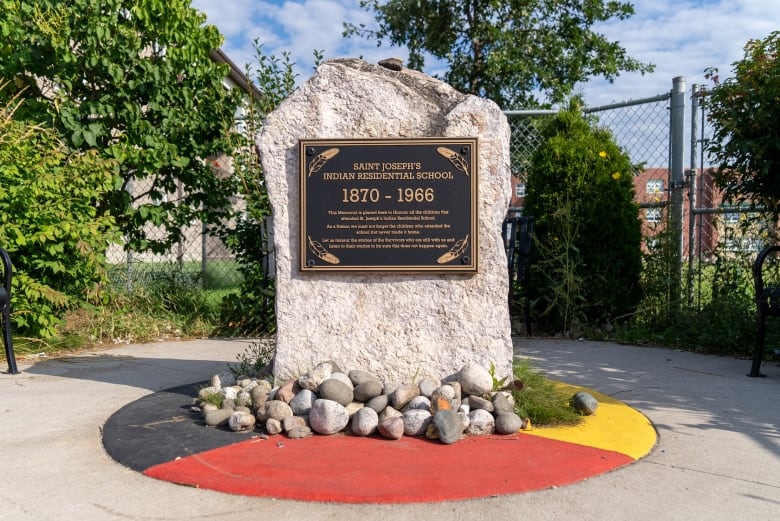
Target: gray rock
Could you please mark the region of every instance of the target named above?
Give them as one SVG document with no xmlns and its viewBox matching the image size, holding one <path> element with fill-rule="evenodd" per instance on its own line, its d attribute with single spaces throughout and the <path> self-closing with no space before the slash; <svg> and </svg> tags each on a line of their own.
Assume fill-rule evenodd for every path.
<svg viewBox="0 0 780 521">
<path fill-rule="evenodd" d="M 253 398 L 259 394 L 263 394 L 267 395 L 272 391 L 272 386 L 270 382 L 266 380 L 256 380 L 254 385 L 251 390 L 251 395 L 252 393 Z"/>
<path fill-rule="evenodd" d="M 379 382 L 381 386 L 381 381 L 371 372 L 359 369 L 349 371 L 348 375 L 353 384 L 356 388 L 360 385 L 367 382 L 372 381 Z"/>
<path fill-rule="evenodd" d="M 383 389 L 382 383 L 377 379 L 363 381 L 354 388 L 354 399 L 359 401 L 366 402 L 378 396 L 382 395 Z"/>
<path fill-rule="evenodd" d="M 403 384 L 393 391 L 393 393 L 389 395 L 389 402 L 392 407 L 398 410 L 400 410 L 413 398 L 420 395 L 419 388 L 416 384 L 409 383 L 411 384 Z"/>
<path fill-rule="evenodd" d="M 443 410 L 435 413 L 433 417 L 433 422 L 438 432 L 438 437 L 444 444 L 451 444 L 459 440 L 462 436 L 464 429 L 463 423 L 458 413 L 451 410 Z"/>
<path fill-rule="evenodd" d="M 322 434 L 334 434 L 340 432 L 346 427 L 349 421 L 349 415 L 345 407 L 336 401 L 325 399 L 318 399 L 313 403 L 309 416 L 309 421 L 311 429 L 316 432 Z"/>
<path fill-rule="evenodd" d="M 430 411 L 431 407 L 431 403 L 430 399 L 424 396 L 417 396 L 411 399 L 404 408 L 404 411 L 415 409 Z"/>
<path fill-rule="evenodd" d="M 461 421 L 462 425 L 463 431 L 466 431 L 470 425 L 470 420 L 469 413 L 458 410 L 457 414 Z"/>
<path fill-rule="evenodd" d="M 402 385 L 404 385 L 400 382 L 394 381 L 388 381 L 383 384 L 383 394 L 385 394 L 389 396 L 397 389 Z"/>
<path fill-rule="evenodd" d="M 283 430 L 281 421 L 273 418 L 270 418 L 265 421 L 265 428 L 266 432 L 270 435 L 275 435 L 280 434 Z"/>
<path fill-rule="evenodd" d="M 431 398 L 433 391 L 441 386 L 441 381 L 428 377 L 421 380 L 418 384 L 419 390 L 421 395 L 426 397 Z"/>
<path fill-rule="evenodd" d="M 493 395 L 492 400 L 495 412 L 514 412 L 514 406 L 515 404 L 514 399 L 511 393 L 505 392 L 498 392 Z"/>
<path fill-rule="evenodd" d="M 233 413 L 233 409 L 214 409 L 206 412 L 204 419 L 205 424 L 212 427 L 226 425 L 230 418 Z"/>
<path fill-rule="evenodd" d="M 354 385 L 347 374 L 338 371 L 332 373 L 331 378 L 340 381 L 345 384 L 349 388 L 354 390 Z"/>
<path fill-rule="evenodd" d="M 378 413 L 380 413 L 388 406 L 389 398 L 387 395 L 383 394 L 373 398 L 366 402 L 366 406 L 374 410 Z"/>
<path fill-rule="evenodd" d="M 202 419 L 203 418 L 205 418 L 206 413 L 209 411 L 220 409 L 215 404 L 209 403 L 201 403 L 198 408 L 200 411 Z"/>
<path fill-rule="evenodd" d="M 404 435 L 409 436 L 423 436 L 428 426 L 432 420 L 432 415 L 428 410 L 412 409 L 403 413 L 402 417 L 404 425 Z"/>
<path fill-rule="evenodd" d="M 294 415 L 300 416 L 301 415 L 308 415 L 314 402 L 317 398 L 316 394 L 310 390 L 306 389 L 301 389 L 289 403 Z"/>
<path fill-rule="evenodd" d="M 281 422 L 283 431 L 287 433 L 295 429 L 308 429 L 308 425 L 302 416 L 289 416 L 284 418 Z"/>
<path fill-rule="evenodd" d="M 495 431 L 500 434 L 513 434 L 519 431 L 523 424 L 523 420 L 518 415 L 513 412 L 500 412 L 495 415 Z"/>
<path fill-rule="evenodd" d="M 352 402 L 354 398 L 354 394 L 352 388 L 339 379 L 330 378 L 322 382 L 319 386 L 318 393 L 320 398 L 337 402 L 343 406 L 345 406 Z"/>
<path fill-rule="evenodd" d="M 488 370 L 478 364 L 473 362 L 469 362 L 458 372 L 458 381 L 461 385 L 463 394 L 468 395 L 475 395 L 480 396 L 488 393 L 492 390 L 493 382 L 492 378 Z"/>
<path fill-rule="evenodd" d="M 381 420 L 377 426 L 377 430 L 382 437 L 392 440 L 397 440 L 403 437 L 404 431 L 404 419 L 400 416 L 392 416 Z"/>
<path fill-rule="evenodd" d="M 475 395 L 468 396 L 468 404 L 472 410 L 481 409 L 490 412 L 494 412 L 494 406 L 492 402 L 488 400 Z"/>
<path fill-rule="evenodd" d="M 288 404 L 280 400 L 270 400 L 266 402 L 263 420 L 274 419 L 281 421 L 285 417 L 293 415 L 293 411 Z"/>
<path fill-rule="evenodd" d="M 312 431 L 307 425 L 302 427 L 296 427 L 286 432 L 287 436 L 291 439 L 299 439 L 308 437 L 312 435 Z"/>
<path fill-rule="evenodd" d="M 478 409 L 476 410 L 472 410 L 469 414 L 469 418 L 470 422 L 468 427 L 466 429 L 466 433 L 473 435 L 483 435 L 492 434 L 495 429 L 495 419 L 491 413 L 482 409 Z"/>
<path fill-rule="evenodd" d="M 598 400 L 589 393 L 581 391 L 574 394 L 571 400 L 571 404 L 574 409 L 584 415 L 591 415 L 598 409 Z"/>
<path fill-rule="evenodd" d="M 376 432 L 379 421 L 378 413 L 371 408 L 365 407 L 356 412 L 352 417 L 351 422 L 351 427 L 352 433 L 358 436 L 368 436 Z"/>
<path fill-rule="evenodd" d="M 255 416 L 250 413 L 242 411 L 234 411 L 230 416 L 228 420 L 228 425 L 231 430 L 235 432 L 241 432 L 253 430 L 256 422 Z"/>
<path fill-rule="evenodd" d="M 234 374 L 229 370 L 222 370 L 214 376 L 218 377 L 221 387 L 231 386 L 235 385 L 236 379 Z"/>
</svg>

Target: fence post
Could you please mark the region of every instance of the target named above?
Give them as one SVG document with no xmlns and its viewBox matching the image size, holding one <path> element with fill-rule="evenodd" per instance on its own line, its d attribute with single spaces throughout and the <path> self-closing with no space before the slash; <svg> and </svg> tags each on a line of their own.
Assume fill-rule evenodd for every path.
<svg viewBox="0 0 780 521">
<path fill-rule="evenodd" d="M 682 266 L 683 244 L 683 191 L 685 187 L 684 172 L 684 136 L 686 79 L 682 76 L 673 78 L 673 86 L 671 99 L 670 160 L 670 205 L 669 222 L 675 253 L 675 260 L 670 282 L 672 313 L 679 310 L 682 293 Z"/>
</svg>

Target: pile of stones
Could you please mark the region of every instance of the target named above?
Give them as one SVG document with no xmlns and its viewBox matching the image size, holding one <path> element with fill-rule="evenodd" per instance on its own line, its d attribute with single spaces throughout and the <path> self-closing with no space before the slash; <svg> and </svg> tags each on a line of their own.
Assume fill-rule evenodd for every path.
<svg viewBox="0 0 780 521">
<path fill-rule="evenodd" d="M 209 386 L 201 389 L 193 410 L 200 412 L 207 427 L 226 426 L 236 432 L 256 430 L 272 435 L 285 433 L 289 438 L 301 438 L 314 434 L 333 435 L 341 432 L 359 436 L 379 435 L 390 440 L 397 440 L 404 436 L 425 436 L 450 445 L 466 435 L 511 434 L 530 427 L 528 419 L 520 418 L 514 411 L 514 398 L 509 390 L 494 391 L 494 380 L 489 371 L 475 363 L 468 363 L 457 373 L 441 381 L 426 377 L 415 383 L 383 383 L 376 375 L 364 370 L 343 371 L 331 360 L 316 365 L 304 375 L 273 388 L 267 380 L 234 376 L 229 370 L 213 376 Z"/>
</svg>

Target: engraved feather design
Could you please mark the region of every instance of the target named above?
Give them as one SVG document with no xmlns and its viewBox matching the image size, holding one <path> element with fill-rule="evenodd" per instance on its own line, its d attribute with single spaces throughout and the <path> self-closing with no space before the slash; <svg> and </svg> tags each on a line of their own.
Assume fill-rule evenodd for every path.
<svg viewBox="0 0 780 521">
<path fill-rule="evenodd" d="M 468 164 L 461 155 L 454 151 L 446 147 L 439 147 L 435 150 L 441 155 L 447 159 L 459 170 L 463 172 L 468 176 Z"/>
<path fill-rule="evenodd" d="M 440 256 L 437 260 L 437 263 L 441 264 L 445 264 L 457 258 L 465 252 L 468 246 L 468 240 L 469 236 L 467 234 L 464 238 L 456 242 L 449 251 Z"/>
<path fill-rule="evenodd" d="M 335 156 L 339 153 L 339 148 L 331 148 L 322 152 L 313 158 L 309 165 L 309 176 L 313 173 L 315 173 L 323 167 L 327 161 Z"/>
<path fill-rule="evenodd" d="M 310 249 L 312 253 L 320 259 L 330 264 L 340 264 L 340 259 L 326 250 L 319 241 L 312 240 L 310 236 L 307 236 L 309 249 Z"/>
</svg>

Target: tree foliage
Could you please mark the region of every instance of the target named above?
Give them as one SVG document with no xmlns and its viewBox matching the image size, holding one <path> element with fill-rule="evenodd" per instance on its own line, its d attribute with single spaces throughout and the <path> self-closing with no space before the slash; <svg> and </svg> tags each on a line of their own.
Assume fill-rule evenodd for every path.
<svg viewBox="0 0 780 521">
<path fill-rule="evenodd" d="M 709 69 L 707 75 L 715 83 L 711 95 L 706 101 L 709 120 L 713 127 L 713 139 L 707 144 L 707 150 L 719 166 L 715 178 L 727 197 L 737 203 L 747 202 L 764 206 L 772 212 L 776 222 L 780 209 L 780 114 L 780 32 L 774 32 L 762 40 L 750 40 L 744 48 L 744 57 L 733 64 L 734 76 L 720 83 L 717 69 Z"/>
<path fill-rule="evenodd" d="M 394 45 L 407 47 L 409 51 L 408 67 L 422 70 L 427 55 L 444 62 L 448 68 L 442 79 L 462 91 L 491 99 L 505 109 L 530 108 L 546 103 L 561 103 L 572 91 L 576 84 L 592 77 L 602 77 L 611 81 L 622 72 L 652 72 L 653 66 L 630 58 L 618 42 L 611 41 L 596 31 L 596 24 L 614 19 L 623 20 L 634 14 L 633 5 L 627 2 L 596 0 L 442 0 L 430 1 L 408 0 L 361 0 L 360 6 L 375 13 L 376 27 L 347 25 L 344 35 L 356 35 L 377 40 L 380 45 L 386 40 Z"/>
<path fill-rule="evenodd" d="M 221 228 L 221 235 L 239 263 L 243 279 L 238 294 L 228 295 L 222 302 L 222 320 L 226 334 L 253 335 L 273 332 L 275 328 L 275 289 L 272 271 L 273 248 L 268 231 L 271 208 L 256 142 L 266 118 L 294 90 L 296 81 L 293 62 L 289 53 L 283 53 L 281 57 L 265 54 L 260 43 L 255 40 L 255 52 L 256 64 L 247 66 L 246 74 L 253 82 L 254 90 L 244 103 L 242 131 L 235 134 L 233 165 L 236 177 L 239 181 L 238 193 L 243 197 L 246 207 L 235 219 Z M 322 52 L 315 51 L 315 67 L 322 61 Z"/>
<path fill-rule="evenodd" d="M 634 197 L 633 175 L 635 170 L 626 153 L 618 147 L 609 131 L 596 125 L 595 121 L 584 117 L 575 104 L 552 118 L 541 129 L 543 142 L 533 154 L 529 168 L 524 212 L 535 217 L 536 254 L 533 289 L 543 324 L 555 332 L 575 330 L 585 324 L 611 323 L 633 312 L 642 295 L 639 278 L 642 269 L 641 246 L 641 225 Z"/>
<path fill-rule="evenodd" d="M 0 0 L 0 77 L 9 81 L 27 101 L 15 116 L 37 122 L 49 122 L 73 148 L 84 151 L 95 150 L 102 158 L 114 160 L 119 168 L 111 191 L 98 201 L 99 211 L 113 215 L 133 250 L 162 252 L 181 238 L 182 228 L 198 218 L 214 223 L 226 214 L 232 189 L 230 179 L 217 179 L 203 159 L 227 149 L 236 100 L 221 84 L 228 70 L 210 60 L 208 53 L 222 43 L 216 27 L 204 25 L 205 16 L 191 8 L 187 0 Z M 151 225 L 164 232 L 163 238 L 147 236 Z"/>
<path fill-rule="evenodd" d="M 104 250 L 109 241 L 118 238 L 111 234 L 115 226 L 112 217 L 98 214 L 94 203 L 111 189 L 117 166 L 116 161 L 103 159 L 94 151 L 69 151 L 53 130 L 16 121 L 12 116 L 19 103 L 12 101 L 0 107 L 0 243 L 11 255 L 14 267 L 12 320 L 21 334 L 44 338 L 53 335 L 63 313 L 79 303 L 100 301 L 100 285 L 105 279 Z"/>
</svg>

